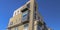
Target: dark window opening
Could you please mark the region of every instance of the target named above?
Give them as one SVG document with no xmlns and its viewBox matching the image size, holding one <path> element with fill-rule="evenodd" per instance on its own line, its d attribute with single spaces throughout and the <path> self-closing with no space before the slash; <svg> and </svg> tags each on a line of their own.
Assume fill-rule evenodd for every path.
<svg viewBox="0 0 60 30">
<path fill-rule="evenodd" d="M 23 12 L 28 10 L 28 8 L 27 8 L 26 8 L 21 11 Z"/>
<path fill-rule="evenodd" d="M 41 28 L 39 24 L 37 27 L 37 30 L 41 30 Z"/>
<path fill-rule="evenodd" d="M 30 8 L 30 4 L 31 3 L 27 4 L 27 8 Z"/>
<path fill-rule="evenodd" d="M 28 20 L 29 20 L 29 12 L 28 8 L 25 8 L 22 12 L 22 22 L 24 22 Z"/>
<path fill-rule="evenodd" d="M 36 6 L 34 8 L 36 13 L 37 8 L 36 10 Z"/>
<path fill-rule="evenodd" d="M 34 18 L 36 21 L 36 12 L 34 12 Z"/>
<path fill-rule="evenodd" d="M 42 25 L 41 27 L 40 23 L 36 24 L 38 25 L 37 28 L 37 30 L 41 30 Z"/>
</svg>

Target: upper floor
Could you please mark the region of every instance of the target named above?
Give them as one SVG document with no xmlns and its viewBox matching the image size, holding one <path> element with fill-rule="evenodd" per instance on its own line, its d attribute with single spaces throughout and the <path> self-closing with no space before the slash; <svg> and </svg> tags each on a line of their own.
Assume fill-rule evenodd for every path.
<svg viewBox="0 0 60 30">
<path fill-rule="evenodd" d="M 30 14 L 29 15 L 30 11 L 30 2 L 29 0 L 26 4 L 14 11 L 13 16 L 14 17 L 11 17 L 9 22 L 8 27 L 9 28 L 19 25 L 29 22 Z M 35 8 L 34 12 L 34 16 L 33 14 L 34 20 L 38 20 L 42 22 L 43 24 L 43 20 L 41 16 L 38 12 L 37 6 L 35 2 L 34 10 Z"/>
</svg>

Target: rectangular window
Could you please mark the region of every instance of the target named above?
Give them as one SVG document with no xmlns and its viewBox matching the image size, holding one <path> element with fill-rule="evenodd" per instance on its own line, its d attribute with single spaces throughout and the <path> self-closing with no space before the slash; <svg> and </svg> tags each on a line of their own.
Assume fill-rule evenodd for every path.
<svg viewBox="0 0 60 30">
<path fill-rule="evenodd" d="M 37 30 L 41 30 L 41 28 L 39 24 L 37 27 Z"/>
<path fill-rule="evenodd" d="M 39 21 L 37 25 L 37 30 L 42 30 L 42 26 Z"/>
<path fill-rule="evenodd" d="M 15 30 L 18 30 L 18 27 L 15 27 Z"/>
<path fill-rule="evenodd" d="M 24 30 L 28 30 L 28 24 L 24 24 Z"/>
<path fill-rule="evenodd" d="M 23 22 L 27 20 L 28 20 L 28 13 L 29 15 L 28 11 L 29 12 L 26 8 L 25 10 L 27 11 L 22 12 L 22 20 Z"/>
<path fill-rule="evenodd" d="M 30 8 L 30 3 L 28 3 L 27 6 L 27 8 Z"/>
<path fill-rule="evenodd" d="M 34 18 L 36 21 L 36 16 L 37 16 L 35 11 L 34 14 Z"/>
</svg>

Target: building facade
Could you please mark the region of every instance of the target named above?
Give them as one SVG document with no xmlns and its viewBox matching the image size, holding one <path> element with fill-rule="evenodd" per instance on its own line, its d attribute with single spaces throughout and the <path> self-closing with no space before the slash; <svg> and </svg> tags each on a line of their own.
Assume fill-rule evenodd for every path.
<svg viewBox="0 0 60 30">
<path fill-rule="evenodd" d="M 39 14 L 37 4 L 35 1 L 31 0 L 26 3 L 26 4 L 14 11 L 13 16 L 14 17 L 11 17 L 9 21 L 7 30 L 48 30 L 48 29 L 44 21 L 43 20 L 42 16 Z"/>
</svg>

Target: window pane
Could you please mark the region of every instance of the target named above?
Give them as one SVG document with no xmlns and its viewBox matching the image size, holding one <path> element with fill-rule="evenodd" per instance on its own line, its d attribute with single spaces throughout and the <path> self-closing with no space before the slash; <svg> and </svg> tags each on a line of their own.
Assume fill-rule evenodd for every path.
<svg viewBox="0 0 60 30">
<path fill-rule="evenodd" d="M 28 30 L 28 24 L 25 24 L 24 26 L 24 30 Z"/>
<path fill-rule="evenodd" d="M 28 5 L 27 3 L 27 7 L 30 8 L 30 2 Z"/>
<path fill-rule="evenodd" d="M 28 18 L 28 10 L 22 13 L 22 21 L 26 21 Z"/>
<path fill-rule="evenodd" d="M 15 27 L 15 30 L 18 30 L 18 27 Z"/>
<path fill-rule="evenodd" d="M 37 28 L 37 30 L 42 30 L 41 27 L 40 23 L 36 24 L 38 25 Z"/>
<path fill-rule="evenodd" d="M 41 30 L 41 28 L 38 24 L 38 28 L 36 29 Z"/>
</svg>

